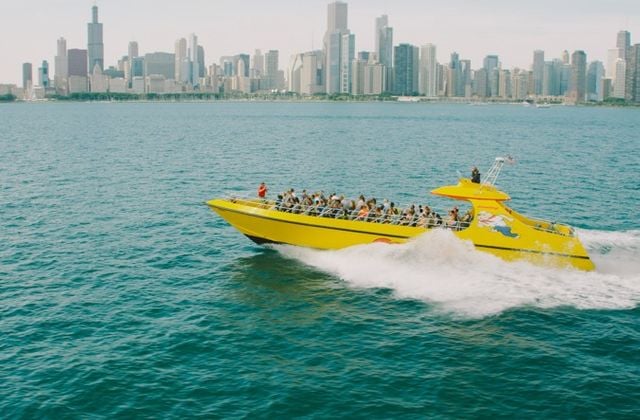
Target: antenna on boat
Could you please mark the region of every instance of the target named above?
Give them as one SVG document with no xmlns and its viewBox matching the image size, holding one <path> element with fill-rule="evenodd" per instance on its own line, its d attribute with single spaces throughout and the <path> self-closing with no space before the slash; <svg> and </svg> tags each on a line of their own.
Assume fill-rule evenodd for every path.
<svg viewBox="0 0 640 420">
<path fill-rule="evenodd" d="M 505 157 L 497 157 L 495 160 L 493 166 L 489 170 L 482 183 L 484 185 L 494 186 L 501 171 L 505 163 L 511 164 L 511 165 L 515 164 L 515 159 L 510 156 Z"/>
</svg>

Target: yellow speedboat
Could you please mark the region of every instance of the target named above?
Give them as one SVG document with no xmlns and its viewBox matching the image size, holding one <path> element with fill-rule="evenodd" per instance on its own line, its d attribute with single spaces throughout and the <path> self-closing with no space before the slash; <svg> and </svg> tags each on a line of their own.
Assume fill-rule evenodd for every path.
<svg viewBox="0 0 640 420">
<path fill-rule="evenodd" d="M 509 261 L 524 260 L 537 264 L 591 270 L 595 268 L 587 252 L 570 226 L 526 217 L 507 207 L 504 203 L 511 197 L 494 187 L 495 181 L 504 163 L 505 158 L 498 158 L 482 183 L 474 183 L 467 179 L 460 179 L 457 185 L 445 186 L 433 190 L 432 194 L 466 202 L 471 206 L 470 219 L 465 222 L 442 223 L 431 221 L 427 223 L 404 223 L 400 219 L 387 218 L 358 220 L 354 217 L 338 218 L 306 214 L 302 211 L 285 211 L 274 201 L 259 199 L 215 199 L 207 202 L 208 206 L 234 227 L 255 242 L 261 244 L 270 243 L 285 244 L 322 249 L 338 249 L 356 245 L 376 242 L 403 243 L 431 229 L 438 228 L 451 229 L 456 236 L 463 240 L 470 240 L 478 250 L 487 252 Z"/>
</svg>

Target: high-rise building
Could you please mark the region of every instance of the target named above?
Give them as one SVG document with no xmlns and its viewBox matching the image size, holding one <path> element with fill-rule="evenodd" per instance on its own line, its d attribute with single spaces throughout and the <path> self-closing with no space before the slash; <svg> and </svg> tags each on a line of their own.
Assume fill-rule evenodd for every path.
<svg viewBox="0 0 640 420">
<path fill-rule="evenodd" d="M 27 89 L 31 87 L 33 83 L 33 68 L 31 63 L 23 63 L 22 67 L 23 83 L 23 89 L 27 90 Z"/>
<path fill-rule="evenodd" d="M 594 61 L 589 64 L 587 72 L 587 83 L 586 92 L 588 101 L 597 101 L 601 100 L 602 94 L 601 90 L 602 86 L 601 80 L 604 76 L 604 66 L 602 62 L 598 61 Z"/>
<path fill-rule="evenodd" d="M 54 83 L 57 93 L 62 95 L 66 94 L 67 87 L 68 69 L 67 46 L 66 40 L 64 38 L 60 38 L 57 42 L 57 53 L 55 57 L 54 68 L 55 73 L 54 78 Z"/>
<path fill-rule="evenodd" d="M 206 76 L 205 55 L 205 51 L 203 47 L 204 46 L 198 45 L 197 51 L 198 67 L 198 77 L 201 78 L 207 77 Z"/>
<path fill-rule="evenodd" d="M 326 63 L 325 67 L 326 89 L 327 93 L 332 94 L 342 92 L 345 86 L 348 93 L 349 85 L 345 85 L 345 80 L 343 73 L 345 69 L 349 70 L 354 56 L 349 56 L 349 51 L 343 54 L 342 47 L 350 45 L 350 39 L 343 40 L 343 35 L 350 33 L 347 27 L 348 8 L 346 3 L 339 1 L 328 4 L 327 31 L 324 38 L 324 51 Z M 342 63 L 343 58 L 348 58 L 350 63 Z M 346 82 L 350 81 L 350 76 L 347 76 Z M 355 54 L 355 44 L 352 52 Z"/>
<path fill-rule="evenodd" d="M 375 32 L 374 36 L 375 42 L 375 49 L 379 62 L 386 67 L 385 73 L 388 77 L 384 82 L 386 91 L 390 92 L 392 89 L 392 79 L 390 76 L 393 65 L 393 28 L 389 27 L 388 22 L 388 15 L 383 15 L 375 19 Z"/>
<path fill-rule="evenodd" d="M 264 75 L 265 65 L 265 58 L 260 49 L 256 49 L 252 58 L 252 64 L 251 68 L 253 71 L 252 77 L 258 78 Z"/>
<path fill-rule="evenodd" d="M 87 50 L 81 49 L 70 49 L 67 51 L 68 63 L 68 76 L 82 76 L 86 77 L 88 74 L 88 59 Z"/>
<path fill-rule="evenodd" d="M 460 60 L 460 76 L 459 90 L 460 88 L 459 96 L 471 97 L 473 92 L 473 85 L 471 64 L 471 60 Z M 497 86 L 496 91 L 497 93 Z"/>
<path fill-rule="evenodd" d="M 145 62 L 144 57 L 136 57 L 132 59 L 131 64 L 131 77 L 132 81 L 134 77 L 144 77 L 145 75 Z"/>
<path fill-rule="evenodd" d="M 38 85 L 45 88 L 49 88 L 50 84 L 49 71 L 49 66 L 48 62 L 44 59 L 41 66 L 38 70 Z"/>
<path fill-rule="evenodd" d="M 139 57 L 139 44 L 135 41 L 131 41 L 128 45 L 128 53 L 126 65 L 125 73 L 127 80 L 127 87 L 131 87 L 132 77 L 132 64 L 134 59 Z"/>
<path fill-rule="evenodd" d="M 484 67 L 475 71 L 474 79 L 475 81 L 475 93 L 478 97 L 483 98 L 489 96 L 488 77 L 488 72 Z"/>
<path fill-rule="evenodd" d="M 640 103 L 640 44 L 635 44 L 627 49 L 626 68 L 627 68 L 626 75 L 626 89 L 625 100 L 636 103 Z"/>
<path fill-rule="evenodd" d="M 348 31 L 348 7 L 347 3 L 340 1 L 335 1 L 335 2 L 328 4 L 328 31 Z"/>
<path fill-rule="evenodd" d="M 189 78 L 187 74 L 183 74 L 182 70 L 185 65 L 185 60 L 187 60 L 187 41 L 185 38 L 181 38 L 176 41 L 174 46 L 175 62 L 174 64 L 175 68 L 175 80 L 181 83 L 185 83 L 188 82 Z"/>
<path fill-rule="evenodd" d="M 199 75 L 200 69 L 200 65 L 198 61 L 198 39 L 195 34 L 191 34 L 189 38 L 189 43 L 188 56 L 190 64 L 191 70 L 189 79 L 189 83 L 195 88 L 199 88 L 200 82 Z"/>
<path fill-rule="evenodd" d="M 498 96 L 498 90 L 499 82 L 498 80 L 499 74 L 498 70 L 499 66 L 499 57 L 496 55 L 487 55 L 484 59 L 483 63 L 483 67 L 487 73 L 487 96 Z"/>
<path fill-rule="evenodd" d="M 92 22 L 88 23 L 88 70 L 93 71 L 94 66 L 97 64 L 102 72 L 104 69 L 104 55 L 103 32 L 103 25 L 98 20 L 98 6 L 92 6 Z"/>
<path fill-rule="evenodd" d="M 261 88 L 266 90 L 279 89 L 278 83 L 279 61 L 279 50 L 270 50 L 265 54 L 264 59 L 264 77 L 262 78 L 264 85 L 261 81 Z"/>
<path fill-rule="evenodd" d="M 616 42 L 616 48 L 621 49 L 621 54 L 620 58 L 625 59 L 627 52 L 630 47 L 631 43 L 630 32 L 625 30 L 618 31 Z"/>
<path fill-rule="evenodd" d="M 581 50 L 576 50 L 571 57 L 571 75 L 568 95 L 567 96 L 568 103 L 576 104 L 584 102 L 586 98 L 586 69 L 587 61 L 585 52 Z"/>
<path fill-rule="evenodd" d="M 352 72 L 352 64 L 355 57 L 355 35 L 347 32 L 342 34 L 340 50 L 341 54 L 340 63 L 340 93 L 347 93 L 351 92 Z"/>
<path fill-rule="evenodd" d="M 393 92 L 398 95 L 413 95 L 418 93 L 419 88 L 418 84 L 419 48 L 410 44 L 400 44 L 394 48 L 394 85 Z"/>
<path fill-rule="evenodd" d="M 175 55 L 170 53 L 162 52 L 151 53 L 145 54 L 144 59 L 145 76 L 148 77 L 154 75 L 164 76 L 165 80 L 171 79 L 175 79 Z"/>
<path fill-rule="evenodd" d="M 619 59 L 623 59 L 622 50 L 617 48 L 608 50 L 607 59 L 607 64 L 606 73 L 607 77 L 612 79 L 612 81 L 615 81 L 616 75 L 616 63 Z"/>
<path fill-rule="evenodd" d="M 542 95 L 543 91 L 544 69 L 544 51 L 540 50 L 535 50 L 533 54 L 533 74 L 535 89 L 534 93 L 537 95 Z"/>
<path fill-rule="evenodd" d="M 366 95 L 379 95 L 386 91 L 385 83 L 386 77 L 387 67 L 379 63 L 371 61 L 365 65 L 364 72 L 364 80 L 363 93 Z"/>
<path fill-rule="evenodd" d="M 437 95 L 436 84 L 437 70 L 436 47 L 434 44 L 426 44 L 421 47 L 419 71 L 419 90 L 420 94 L 429 97 L 434 97 Z"/>
<path fill-rule="evenodd" d="M 235 69 L 235 73 L 237 76 L 248 77 L 250 76 L 250 56 L 247 54 L 239 54 L 232 57 L 233 68 Z M 243 65 L 240 69 L 239 61 L 243 61 Z"/>
<path fill-rule="evenodd" d="M 462 70 L 460 62 L 459 54 L 456 52 L 452 52 L 449 64 L 446 70 L 446 78 L 447 82 L 446 91 L 446 95 L 449 97 L 455 97 L 464 96 L 464 83 L 462 75 Z"/>
<path fill-rule="evenodd" d="M 505 69 L 500 71 L 500 75 L 499 80 L 500 80 L 499 93 L 499 97 L 505 99 L 511 98 L 512 93 L 511 90 L 512 85 L 511 76 L 511 72 Z"/>
<path fill-rule="evenodd" d="M 561 89 L 560 85 L 562 68 L 563 65 L 561 59 L 554 59 L 554 60 L 545 62 L 544 70 L 543 83 L 543 90 L 542 94 L 545 96 L 559 96 L 565 93 L 561 93 Z"/>
<path fill-rule="evenodd" d="M 563 64 L 570 64 L 570 56 L 568 51 L 566 50 L 564 50 L 562 54 L 562 60 Z"/>
<path fill-rule="evenodd" d="M 352 71 L 350 93 L 353 95 L 364 95 L 364 85 L 365 67 L 368 61 L 358 58 L 353 60 L 351 67 Z"/>
<path fill-rule="evenodd" d="M 299 93 L 305 95 L 311 95 L 322 92 L 324 90 L 323 86 L 324 78 L 322 70 L 324 59 L 322 51 L 316 50 L 292 56 L 289 68 L 289 75 L 288 79 L 290 91 Z"/>
</svg>

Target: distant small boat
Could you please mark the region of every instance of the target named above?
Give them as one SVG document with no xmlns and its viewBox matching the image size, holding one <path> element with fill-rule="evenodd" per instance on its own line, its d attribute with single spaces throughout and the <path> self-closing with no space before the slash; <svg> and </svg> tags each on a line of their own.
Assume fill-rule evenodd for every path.
<svg viewBox="0 0 640 420">
<path fill-rule="evenodd" d="M 420 98 L 419 97 L 401 96 L 396 100 L 399 102 L 408 102 L 410 103 L 415 102 L 419 102 L 420 100 Z"/>
<path fill-rule="evenodd" d="M 548 103 L 537 103 L 536 106 L 536 108 L 546 109 L 547 108 L 551 108 L 551 105 Z"/>
</svg>

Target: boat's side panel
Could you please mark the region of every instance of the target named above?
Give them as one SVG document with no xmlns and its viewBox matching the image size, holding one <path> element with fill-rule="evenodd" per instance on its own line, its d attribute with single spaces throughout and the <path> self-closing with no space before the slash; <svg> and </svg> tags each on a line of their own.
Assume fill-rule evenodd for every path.
<svg viewBox="0 0 640 420">
<path fill-rule="evenodd" d="M 281 243 L 323 249 L 338 249 L 360 244 L 376 242 L 399 243 L 426 231 L 421 228 L 362 222 L 291 214 L 267 209 L 253 208 L 221 200 L 214 200 L 208 203 L 210 207 L 237 229 L 247 236 L 260 239 L 266 242 Z"/>
</svg>

